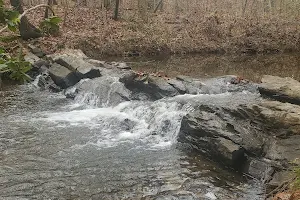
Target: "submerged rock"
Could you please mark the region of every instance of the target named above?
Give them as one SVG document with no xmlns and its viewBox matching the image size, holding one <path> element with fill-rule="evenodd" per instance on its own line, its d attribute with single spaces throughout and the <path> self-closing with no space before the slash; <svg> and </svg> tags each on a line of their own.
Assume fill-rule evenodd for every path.
<svg viewBox="0 0 300 200">
<path fill-rule="evenodd" d="M 90 105 L 97 106 L 114 106 L 122 102 L 130 100 L 131 96 L 131 92 L 120 82 L 119 82 L 117 77 L 108 77 L 104 76 L 100 77 L 90 80 L 86 79 L 81 81 L 75 86 L 71 88 L 66 91 L 66 95 L 70 98 L 75 98 L 76 101 L 86 103 Z"/>
<path fill-rule="evenodd" d="M 256 84 L 252 83 L 248 83 L 247 81 L 242 81 L 238 76 L 230 75 L 226 75 L 228 76 L 224 76 L 213 78 L 207 79 L 202 81 L 202 85 L 200 88 L 200 93 L 209 94 L 218 94 L 228 92 L 238 92 L 247 91 L 255 93 L 257 92 L 257 88 Z"/>
<path fill-rule="evenodd" d="M 155 100 L 160 99 L 164 97 L 171 97 L 179 94 L 179 92 L 163 78 L 159 77 L 155 77 L 147 74 L 140 76 L 139 75 L 134 73 L 131 73 L 127 75 L 121 78 L 120 77 L 120 81 L 124 83 L 126 87 L 134 93 L 137 94 L 141 93 L 148 97 L 149 100 Z"/>
<path fill-rule="evenodd" d="M 275 170 L 275 166 L 271 163 L 265 160 L 261 159 L 253 158 L 255 159 L 251 159 L 246 170 L 247 173 L 264 183 L 266 183 L 270 181 Z"/>
<path fill-rule="evenodd" d="M 281 77 L 266 75 L 262 77 L 262 82 L 259 86 L 259 90 L 261 94 L 279 101 L 287 102 L 296 104 L 300 104 L 300 82 L 297 81 L 289 77 L 281 78 Z"/>
</svg>

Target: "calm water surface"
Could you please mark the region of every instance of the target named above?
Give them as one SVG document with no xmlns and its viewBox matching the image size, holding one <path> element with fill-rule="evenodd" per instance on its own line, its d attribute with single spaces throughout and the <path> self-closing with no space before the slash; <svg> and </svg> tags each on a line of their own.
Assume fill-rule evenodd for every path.
<svg viewBox="0 0 300 200">
<path fill-rule="evenodd" d="M 129 62 L 133 68 L 140 71 L 153 72 L 157 72 L 161 71 L 166 73 L 168 76 L 173 77 L 179 75 L 186 75 L 194 77 L 212 77 L 226 75 L 237 75 L 250 80 L 257 82 L 261 80 L 262 75 L 272 75 L 284 77 L 292 77 L 295 79 L 300 81 L 300 53 L 295 54 L 288 54 L 245 56 L 228 56 L 210 55 L 202 56 L 198 55 L 180 56 L 173 56 L 166 58 L 153 59 L 109 58 L 109 60 Z"/>
</svg>

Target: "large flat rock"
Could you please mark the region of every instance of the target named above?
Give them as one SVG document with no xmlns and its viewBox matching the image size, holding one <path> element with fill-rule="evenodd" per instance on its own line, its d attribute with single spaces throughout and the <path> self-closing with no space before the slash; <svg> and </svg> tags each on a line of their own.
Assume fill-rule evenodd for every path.
<svg viewBox="0 0 300 200">
<path fill-rule="evenodd" d="M 300 135 L 300 106 L 288 103 L 284 103 L 276 101 L 270 101 L 266 100 L 268 101 L 263 101 L 258 104 L 254 105 L 253 104 L 253 109 L 257 111 L 259 115 L 258 116 L 264 124 L 270 128 L 268 129 L 272 129 L 276 130 L 275 134 L 282 137 L 286 137 L 289 135 Z"/>
<path fill-rule="evenodd" d="M 96 66 L 98 65 L 92 64 L 94 63 L 89 62 L 87 57 L 82 51 L 78 50 L 66 50 L 63 52 L 58 54 L 50 55 L 47 57 L 55 63 L 57 63 L 63 66 L 73 72 L 77 72 L 82 74 L 84 78 L 88 78 L 93 79 L 91 78 L 101 77 L 100 68 Z"/>
<path fill-rule="evenodd" d="M 259 86 L 259 90 L 261 94 L 269 97 L 283 102 L 287 102 L 296 104 L 300 104 L 300 82 L 289 77 L 282 78 L 277 76 L 264 75 L 261 81 L 262 82 Z"/>
<path fill-rule="evenodd" d="M 258 157 L 262 155 L 265 142 L 265 138 L 261 134 L 259 128 L 251 124 L 247 112 L 246 108 L 241 107 L 239 108 L 233 108 L 230 110 L 224 108 L 211 105 L 212 106 L 201 106 L 194 112 L 189 114 L 183 118 L 179 137 L 179 141 L 190 144 L 199 151 L 221 163 L 236 168 L 242 168 L 244 164 L 246 164 L 248 154 L 254 155 Z M 245 114 L 243 118 L 239 113 L 242 109 Z"/>
<path fill-rule="evenodd" d="M 49 69 L 49 75 L 56 85 L 63 89 L 65 89 L 74 85 L 80 81 L 83 77 L 81 73 L 74 71 L 72 71 L 65 67 L 56 63 L 53 63 Z"/>
<path fill-rule="evenodd" d="M 76 57 L 67 55 L 61 55 L 55 59 L 55 62 L 67 68 L 72 71 L 76 71 L 75 70 L 83 74 L 85 74 L 89 72 L 90 71 L 95 68 L 95 66 L 86 61 L 81 58 Z"/>
<path fill-rule="evenodd" d="M 300 106 L 282 102 L 258 99 L 257 102 L 244 105 L 223 107 L 216 105 L 199 106 L 195 111 L 185 116 L 182 121 L 181 129 L 179 135 L 179 141 L 190 145 L 196 150 L 216 161 L 237 169 L 243 165 L 243 169 L 247 169 L 246 172 L 258 178 L 268 179 L 270 173 L 269 169 L 273 168 L 280 169 L 286 168 L 290 163 L 300 156 L 300 150 L 299 146 L 300 140 Z M 259 163 L 256 159 L 260 159 Z"/>
</svg>

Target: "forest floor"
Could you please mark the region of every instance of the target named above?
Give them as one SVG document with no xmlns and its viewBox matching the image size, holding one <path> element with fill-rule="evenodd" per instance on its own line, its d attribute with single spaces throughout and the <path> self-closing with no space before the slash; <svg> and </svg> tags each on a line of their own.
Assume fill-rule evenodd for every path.
<svg viewBox="0 0 300 200">
<path fill-rule="evenodd" d="M 195 12 L 175 15 L 167 12 L 154 14 L 155 13 L 148 14 L 142 20 L 137 11 L 131 10 L 126 10 L 126 14 L 122 15 L 118 21 L 111 20 L 112 12 L 100 9 L 94 8 L 73 7 L 68 9 L 56 6 L 54 9 L 57 15 L 64 19 L 60 26 L 60 34 L 54 37 L 49 36 L 33 41 L 48 53 L 53 53 L 65 48 L 81 48 L 89 57 L 99 58 L 107 56 L 129 56 L 133 55 L 146 56 L 152 56 L 172 54 L 212 53 L 216 54 L 265 53 L 290 52 L 298 52 L 300 49 L 300 25 L 298 21 L 294 19 L 289 20 L 274 16 L 274 17 L 259 18 L 251 17 L 235 17 L 228 15 L 214 13 L 207 15 Z M 44 12 L 42 9 L 35 12 L 29 13 L 28 17 L 36 26 L 41 21 Z"/>
</svg>

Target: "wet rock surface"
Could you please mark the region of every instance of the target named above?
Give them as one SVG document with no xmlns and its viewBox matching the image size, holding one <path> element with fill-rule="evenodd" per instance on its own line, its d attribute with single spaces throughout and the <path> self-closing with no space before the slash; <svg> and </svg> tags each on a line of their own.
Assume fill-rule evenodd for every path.
<svg viewBox="0 0 300 200">
<path fill-rule="evenodd" d="M 182 121 L 181 130 L 179 136 L 179 141 L 190 143 L 195 148 L 213 159 L 217 157 L 217 161 L 236 169 L 240 168 L 246 172 L 257 178 L 268 180 L 270 176 L 270 171 L 276 169 L 280 170 L 288 167 L 290 163 L 299 158 L 300 150 L 298 147 L 300 142 L 299 132 L 299 122 L 300 116 L 298 110 L 300 106 L 273 101 L 264 100 L 256 104 L 242 105 L 235 108 L 227 108 L 215 106 L 202 106 L 192 113 L 185 116 Z M 266 159 L 258 162 L 262 158 Z"/>
<path fill-rule="evenodd" d="M 247 107 L 240 106 L 240 107 L 232 109 L 212 106 L 200 106 L 196 111 L 185 116 L 182 121 L 181 130 L 179 136 L 179 141 L 191 143 L 197 149 L 212 158 L 216 158 L 225 165 L 230 166 L 236 169 L 243 170 L 247 164 L 248 157 L 259 157 L 262 155 L 265 143 L 265 137 L 261 134 L 261 130 L 259 126 L 253 126 L 251 120 L 252 114 Z"/>
<path fill-rule="evenodd" d="M 84 60 L 88 58 L 80 51 L 72 50 L 68 50 L 60 54 L 50 55 L 46 56 L 48 59 L 40 58 L 36 55 L 32 53 L 28 53 L 25 57 L 25 60 L 31 63 L 33 68 L 29 74 L 31 76 L 34 78 L 39 74 L 37 85 L 44 89 L 49 89 L 56 92 L 73 86 L 81 80 L 84 79 L 92 79 L 101 76 L 100 70 L 89 62 Z"/>
<path fill-rule="evenodd" d="M 288 103 L 283 103 L 276 101 L 264 101 L 257 105 L 253 105 L 253 109 L 257 111 L 262 121 L 266 122 L 266 126 L 270 129 L 274 130 L 273 134 L 277 136 L 277 137 L 281 137 L 284 138 L 289 136 L 290 135 L 295 135 L 300 134 L 300 106 Z"/>
</svg>

